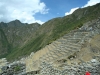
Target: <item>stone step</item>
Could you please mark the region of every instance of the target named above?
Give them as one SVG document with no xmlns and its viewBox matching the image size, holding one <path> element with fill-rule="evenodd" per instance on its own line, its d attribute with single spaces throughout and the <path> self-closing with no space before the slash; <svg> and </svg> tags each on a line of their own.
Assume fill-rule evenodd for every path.
<svg viewBox="0 0 100 75">
<path fill-rule="evenodd" d="M 56 51 L 63 53 L 68 53 L 70 51 L 68 50 L 67 50 L 64 48 L 60 49 L 56 49 Z"/>
<path fill-rule="evenodd" d="M 54 44 L 51 44 L 47 46 L 46 47 L 48 51 L 41 59 L 45 59 L 53 54 L 55 53 L 51 53 L 51 51 L 53 48 L 51 47 L 55 47 L 54 48 L 56 47 L 52 45 Z"/>
<path fill-rule="evenodd" d="M 66 35 L 68 36 L 63 36 L 62 39 L 67 39 L 73 37 L 71 36 Z"/>
<path fill-rule="evenodd" d="M 73 39 L 79 39 L 79 40 L 84 38 L 84 36 L 74 36 L 76 35 L 69 37 L 63 37 L 63 39 L 67 40 L 70 39 L 68 40 Z"/>
<path fill-rule="evenodd" d="M 46 61 L 51 62 L 53 59 L 53 61 L 60 58 L 64 56 L 69 56 L 74 53 L 74 52 L 79 51 L 80 47 L 81 49 L 81 45 L 82 44 L 78 43 L 82 41 L 80 40 L 84 38 L 86 34 L 80 33 L 75 33 L 74 35 L 70 34 L 68 34 L 59 39 L 48 45 L 44 48 L 42 49 L 47 52 L 46 53 L 46 54 L 41 57 L 41 61 Z M 67 38 L 62 38 L 65 37 Z"/>
<path fill-rule="evenodd" d="M 63 54 L 63 53 L 65 54 L 65 53 L 68 53 L 68 51 L 73 51 L 73 48 L 72 48 L 73 46 L 70 45 L 65 45 L 70 47 L 67 47 L 67 48 L 65 47 L 65 48 L 63 48 L 61 47 L 61 49 L 58 49 L 59 50 L 53 51 L 52 47 L 57 48 L 54 46 L 54 44 L 57 46 L 59 46 L 56 44 L 57 42 L 55 42 L 54 44 L 52 44 L 45 47 L 44 49 L 46 49 L 47 48 L 48 51 L 52 51 L 52 52 L 48 52 L 49 55 L 46 56 L 51 56 L 51 55 L 55 55 L 58 56 L 59 54 L 57 54 L 59 52 L 60 54 Z M 74 44 L 74 45 L 76 45 Z M 74 49 L 75 49 L 76 47 Z M 74 51 L 76 51 L 74 50 Z M 52 52 L 54 52 L 52 53 Z M 71 43 L 72 44 L 72 43 Z M 70 48 L 71 48 L 71 49 Z M 62 51 L 63 50 L 63 51 Z M 56 54 L 57 54 L 57 55 Z"/>
<path fill-rule="evenodd" d="M 43 58 L 42 56 L 40 60 L 42 61 L 46 61 L 46 59 L 48 56 L 47 55 L 43 55 Z"/>
<path fill-rule="evenodd" d="M 50 62 L 53 61 L 51 62 L 58 60 L 63 57 L 67 57 L 73 54 L 75 52 L 70 52 L 66 53 L 62 55 L 53 57 L 53 58 L 48 61 Z"/>
<path fill-rule="evenodd" d="M 75 34 L 71 32 L 70 33 L 63 35 L 66 36 L 71 36 Z"/>
<path fill-rule="evenodd" d="M 53 51 L 50 53 L 54 53 L 53 54 L 49 56 L 53 57 L 57 56 L 57 57 L 63 54 L 56 52 L 58 51 Z"/>
<path fill-rule="evenodd" d="M 81 40 L 68 40 L 65 42 L 77 43 L 81 42 L 79 41 Z"/>
<path fill-rule="evenodd" d="M 45 51 L 45 53 L 49 52 L 48 47 L 49 46 L 45 46 L 42 50 L 43 51 Z"/>
<path fill-rule="evenodd" d="M 61 43 L 66 41 L 66 39 L 61 38 L 55 41 L 61 42 Z"/>
<path fill-rule="evenodd" d="M 68 51 L 58 50 L 60 49 L 56 50 L 58 49 L 55 50 L 51 52 L 54 52 L 56 54 L 61 54 L 62 55 L 66 53 L 68 53 Z"/>
<path fill-rule="evenodd" d="M 50 61 L 55 58 L 53 57 L 48 57 L 50 58 L 46 60 L 49 61 Z"/>
<path fill-rule="evenodd" d="M 53 50 L 51 50 L 47 53 L 46 54 L 44 57 L 45 59 L 45 57 L 49 57 L 56 54 L 55 53 Z"/>
<path fill-rule="evenodd" d="M 71 51 L 67 53 L 60 57 L 60 58 L 69 57 L 69 56 L 74 54 L 76 52 Z M 59 58 L 58 57 L 58 59 L 59 59 Z"/>
<path fill-rule="evenodd" d="M 42 60 L 46 60 L 50 58 L 48 58 L 49 56 L 48 55 L 44 55 L 42 58 Z"/>
<path fill-rule="evenodd" d="M 55 59 L 60 57 L 55 55 L 51 57 L 48 58 L 50 59 L 47 59 L 47 62 L 54 62 L 52 61 L 57 60 Z"/>
<path fill-rule="evenodd" d="M 49 53 L 42 57 L 44 57 L 44 60 L 49 59 L 50 56 L 52 58 L 52 57 L 55 58 L 55 57 L 63 56 L 63 55 L 68 55 L 69 52 L 68 51 L 72 51 L 72 49 L 68 50 L 68 48 L 67 49 L 66 48 L 64 50 L 62 49 L 62 50 L 60 50 L 59 49 L 58 50 L 56 49 L 56 50 L 51 50 L 51 52 L 48 52 Z M 66 50 L 65 50 L 66 49 Z M 74 50 L 75 51 L 75 50 Z"/>
<path fill-rule="evenodd" d="M 69 38 L 67 39 L 60 39 L 58 40 L 62 43 L 60 44 L 64 44 L 68 42 L 73 43 L 77 43 L 81 41 L 82 39 L 85 40 L 82 38 Z M 58 46 L 57 44 L 56 48 Z"/>
<path fill-rule="evenodd" d="M 67 49 L 71 49 L 73 51 L 79 51 L 79 48 L 68 47 L 67 45 Z"/>
<path fill-rule="evenodd" d="M 75 35 L 84 36 L 90 33 L 88 32 L 77 32 L 73 34 Z"/>
<path fill-rule="evenodd" d="M 68 56 L 78 51 L 73 50 L 75 51 L 71 51 L 70 49 L 70 51 L 63 49 L 65 50 L 60 50 L 60 52 L 56 52 L 58 55 L 58 59 L 59 57 Z M 65 51 L 67 52 L 64 52 Z M 62 53 L 61 54 L 61 52 L 62 52 Z M 60 55 L 59 56 L 59 54 L 60 54 Z"/>
<path fill-rule="evenodd" d="M 53 42 L 57 44 L 57 45 L 62 44 L 60 42 L 56 41 Z"/>
<path fill-rule="evenodd" d="M 90 32 L 82 32 L 78 31 L 80 32 L 76 31 L 78 32 L 69 33 L 64 35 L 63 37 L 76 35 L 83 35 L 83 36 L 89 33 Z"/>
<path fill-rule="evenodd" d="M 81 46 L 77 46 L 68 44 L 64 44 L 59 47 L 61 48 L 67 47 L 76 48 L 81 48 Z"/>
<path fill-rule="evenodd" d="M 84 38 L 76 38 L 72 37 L 72 38 L 65 39 L 68 40 L 80 40 Z"/>
<path fill-rule="evenodd" d="M 56 53 L 53 52 L 53 53 L 51 52 L 47 54 L 50 54 L 49 56 L 44 56 L 45 58 L 43 59 L 44 61 L 49 61 L 49 62 L 53 60 L 54 60 L 60 57 L 63 57 L 63 56 L 69 56 L 72 53 L 73 53 L 71 50 L 70 52 L 66 52 L 67 53 L 63 52 L 63 50 L 62 50 L 62 54 L 61 51 L 59 52 L 58 51 L 56 52 L 56 50 L 54 50 Z M 51 55 L 50 53 L 52 53 Z M 53 54 L 54 53 L 54 54 Z"/>
<path fill-rule="evenodd" d="M 72 35 L 67 35 L 63 36 L 64 39 L 73 38 L 71 37 L 81 38 L 87 35 L 88 33 L 76 32 L 77 33 L 73 33 L 75 34 L 71 36 Z"/>
<path fill-rule="evenodd" d="M 54 58 L 55 57 L 59 57 L 53 52 L 49 52 L 49 53 L 45 55 L 42 59 L 43 60 L 49 61 L 50 60 Z"/>
<path fill-rule="evenodd" d="M 76 52 L 74 51 L 79 51 L 80 49 L 75 48 L 71 49 L 70 47 L 65 47 L 61 49 L 63 50 L 72 51 Z"/>
<path fill-rule="evenodd" d="M 76 43 L 66 42 L 62 44 L 65 45 L 69 45 L 74 46 L 81 47 L 81 44 L 80 43 Z"/>
<path fill-rule="evenodd" d="M 51 50 L 56 48 L 53 44 L 49 44 L 51 45 L 48 45 L 48 49 Z"/>
<path fill-rule="evenodd" d="M 62 43 L 55 41 L 51 44 L 53 44 L 53 46 L 57 47 Z"/>
<path fill-rule="evenodd" d="M 75 49 L 75 50 L 80 48 L 78 47 L 77 47 L 69 45 L 62 45 L 56 48 L 60 49 L 64 49 L 62 48 L 71 49 Z"/>
<path fill-rule="evenodd" d="M 83 36 L 85 37 L 79 36 L 81 37 L 77 36 L 79 37 L 74 37 L 63 39 L 59 39 L 60 42 L 67 42 L 69 40 L 77 40 L 81 41 L 83 39 L 87 37 Z"/>
<path fill-rule="evenodd" d="M 55 55 L 55 53 L 51 51 L 48 53 L 47 52 L 48 57 L 50 57 L 54 55 Z"/>
<path fill-rule="evenodd" d="M 77 35 L 78 34 L 80 34 L 85 35 L 89 33 L 88 31 L 80 31 L 73 33 Z"/>
<path fill-rule="evenodd" d="M 62 38 L 69 38 L 77 36 L 80 37 L 78 36 L 82 36 L 82 37 L 86 35 L 87 34 L 89 33 L 77 32 L 72 35 L 72 34 L 67 35 L 69 34 L 63 36 Z"/>
<path fill-rule="evenodd" d="M 40 60 L 40 58 L 41 58 L 49 52 L 48 47 L 48 45 L 46 46 L 39 51 L 36 52 L 32 58 L 34 59 L 32 60 Z"/>
<path fill-rule="evenodd" d="M 51 44 L 51 47 L 54 49 L 57 47 L 53 45 L 55 44 Z M 50 47 L 49 48 L 50 50 Z"/>
<path fill-rule="evenodd" d="M 64 54 L 64 52 L 53 50 L 49 53 L 48 52 L 49 57 L 58 57 Z"/>
<path fill-rule="evenodd" d="M 47 60 L 50 61 L 56 60 L 60 58 L 65 56 L 69 56 L 74 53 L 73 51 L 69 51 L 69 52 L 59 55 L 59 56 L 54 54 L 54 55 L 48 57 L 49 58 L 50 57 L 50 59 Z M 60 54 L 59 52 L 58 54 Z M 57 52 L 56 51 L 56 53 L 57 53 Z"/>
<path fill-rule="evenodd" d="M 42 59 L 42 63 L 43 62 L 45 61 L 46 62 L 51 59 L 49 58 L 46 58 Z"/>
</svg>

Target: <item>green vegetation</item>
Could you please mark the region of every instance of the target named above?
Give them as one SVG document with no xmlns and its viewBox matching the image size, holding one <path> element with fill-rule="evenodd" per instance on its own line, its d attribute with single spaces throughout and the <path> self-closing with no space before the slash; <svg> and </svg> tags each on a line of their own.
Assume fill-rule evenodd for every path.
<svg viewBox="0 0 100 75">
<path fill-rule="evenodd" d="M 5 35 L 5 34 L 1 28 L 0 30 L 0 36 L 1 34 L 0 39 L 0 43 L 2 43 L 0 47 L 2 50 L 0 50 L 1 56 L 0 54 L 0 58 L 5 57 L 8 53 L 12 52 L 9 50 L 11 50 L 11 46 L 8 41 Z M 3 55 L 2 56 L 2 54 L 3 54 Z"/>
<path fill-rule="evenodd" d="M 44 36 L 42 34 L 41 36 L 39 36 L 35 39 L 34 39 L 27 43 L 24 47 L 20 48 L 17 49 L 12 51 L 10 54 L 10 55 L 7 56 L 8 59 L 13 59 L 18 58 L 16 59 L 21 58 L 17 56 L 22 56 L 22 55 L 26 56 L 27 54 L 31 54 L 29 53 L 33 51 L 33 48 L 35 52 L 40 49 L 42 48 L 40 47 L 44 45 L 39 45 L 43 42 L 43 38 L 40 38 Z M 15 56 L 14 57 L 14 55 L 15 55 Z M 12 56 L 13 56 L 13 57 L 12 58 Z"/>
<path fill-rule="evenodd" d="M 67 16 L 51 19 L 53 20 L 50 20 L 42 25 L 43 26 L 40 26 L 38 30 L 36 30 L 32 35 L 34 36 L 28 41 L 26 42 L 28 43 L 24 43 L 26 44 L 19 47 L 14 48 L 6 57 L 8 60 L 12 60 L 17 59 L 20 57 L 29 55 L 31 52 L 35 52 L 39 50 L 47 45 L 51 43 L 57 39 L 71 31 L 71 30 L 76 29 L 80 27 L 85 23 L 92 20 L 97 19 L 99 16 L 100 18 L 100 3 L 98 4 L 90 7 L 82 8 L 81 8 L 75 11 L 73 14 Z"/>
<path fill-rule="evenodd" d="M 37 23 L 29 24 L 24 24 L 19 21 L 15 21 L 17 20 L 13 21 L 9 23 L 5 23 L 1 22 L 0 25 L 0 58 L 8 57 L 8 55 L 13 54 L 14 57 L 14 53 L 15 51 L 18 52 L 17 50 L 19 50 L 26 42 L 27 41 L 32 38 L 33 32 L 36 32 L 34 31 L 38 29 L 37 28 L 41 25 Z M 15 55 L 17 54 L 16 52 Z M 20 54 L 19 52 L 18 54 Z M 15 24 L 17 25 L 14 25 Z"/>
<path fill-rule="evenodd" d="M 15 73 L 16 72 L 21 70 L 21 67 L 19 66 L 15 66 L 14 69 Z"/>
</svg>

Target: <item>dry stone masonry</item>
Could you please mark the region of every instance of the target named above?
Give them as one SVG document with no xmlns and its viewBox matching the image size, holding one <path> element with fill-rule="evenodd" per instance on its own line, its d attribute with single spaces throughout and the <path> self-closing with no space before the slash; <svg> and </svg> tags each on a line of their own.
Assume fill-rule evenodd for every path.
<svg viewBox="0 0 100 75">
<path fill-rule="evenodd" d="M 41 69 L 40 74 L 41 75 L 84 75 L 86 71 L 88 71 L 92 74 L 90 75 L 100 75 L 100 62 L 94 59 L 92 59 L 96 61 L 91 62 L 93 61 L 85 62 L 87 63 L 82 63 L 79 65 L 71 65 L 73 66 L 67 65 L 67 64 L 62 66 L 62 68 L 55 68 L 51 65 L 53 64 L 49 64 L 45 62 L 44 61 L 41 65 L 40 71 Z"/>
<path fill-rule="evenodd" d="M 59 39 L 48 45 L 44 48 L 36 53 L 27 60 L 26 60 L 27 62 L 30 61 L 30 63 L 26 63 L 27 66 L 26 67 L 27 72 L 30 71 L 35 70 L 33 71 L 40 70 L 40 74 L 45 75 L 78 75 L 76 74 L 80 75 L 85 74 L 85 71 L 89 71 L 93 74 L 91 75 L 100 75 L 100 71 L 99 73 L 100 67 L 100 49 L 100 19 L 96 19 L 96 20 L 91 21 L 84 24 L 81 28 L 74 30 L 69 33 L 65 35 Z M 94 63 L 98 66 L 93 66 L 91 60 L 95 60 L 98 61 Z M 40 63 L 43 62 L 42 64 Z M 72 70 L 72 74 L 71 72 Z M 38 58 L 35 58 L 36 57 Z"/>
<path fill-rule="evenodd" d="M 86 71 L 88 71 L 92 74 L 90 75 L 100 75 L 100 18 L 98 18 L 98 19 L 90 21 L 84 24 L 81 28 L 77 29 L 76 29 L 65 35 L 59 39 L 46 46 L 42 49 L 38 51 L 35 53 L 31 53 L 31 55 L 29 57 L 23 58 L 17 63 L 13 63 L 13 65 L 9 67 L 5 66 L 2 66 L 1 71 L 2 69 L 1 75 L 84 75 Z M 14 70 L 18 69 L 17 70 L 17 71 Z"/>
</svg>

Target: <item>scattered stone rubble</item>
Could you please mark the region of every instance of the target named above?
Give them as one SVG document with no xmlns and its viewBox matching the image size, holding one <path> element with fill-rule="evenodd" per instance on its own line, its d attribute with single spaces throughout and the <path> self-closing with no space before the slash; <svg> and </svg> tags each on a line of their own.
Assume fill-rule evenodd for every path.
<svg viewBox="0 0 100 75">
<path fill-rule="evenodd" d="M 69 65 L 65 64 L 61 67 L 54 67 L 53 65 L 46 62 L 41 62 L 40 70 L 28 72 L 26 74 L 25 68 L 25 64 L 19 63 L 14 63 L 11 65 L 2 67 L 2 71 L 4 72 L 0 73 L 0 75 L 84 75 L 86 71 L 88 71 L 92 74 L 90 75 L 100 75 L 100 61 L 98 61 L 95 59 L 90 60 L 92 61 L 80 63 L 81 64 L 77 65 L 72 64 L 74 65 Z M 16 66 L 17 67 L 20 66 L 20 69 L 16 70 Z"/>
<path fill-rule="evenodd" d="M 90 60 L 92 61 L 81 63 L 78 65 L 69 65 L 65 64 L 67 65 L 64 64 L 64 66 L 60 68 L 61 67 L 58 67 L 54 68 L 52 64 L 49 64 L 45 62 L 42 62 L 40 69 L 40 75 L 85 75 L 85 72 L 88 71 L 92 74 L 90 75 L 100 75 L 100 61 L 98 61 L 95 59 Z"/>
<path fill-rule="evenodd" d="M 6 65 L 1 68 L 2 72 L 1 71 L 0 75 L 21 75 L 26 74 L 26 65 L 24 63 L 14 62 L 13 63 Z"/>
</svg>

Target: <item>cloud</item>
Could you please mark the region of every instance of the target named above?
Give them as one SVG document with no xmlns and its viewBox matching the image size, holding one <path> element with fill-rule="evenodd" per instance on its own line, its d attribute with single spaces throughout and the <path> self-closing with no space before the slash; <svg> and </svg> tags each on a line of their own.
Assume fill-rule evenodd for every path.
<svg viewBox="0 0 100 75">
<path fill-rule="evenodd" d="M 24 23 L 32 23 L 37 22 L 41 24 L 44 23 L 40 20 L 36 20 L 34 16 L 36 13 L 47 14 L 49 9 L 47 9 L 45 3 L 41 2 L 39 1 L 41 0 L 0 0 L 0 21 L 7 22 L 17 19 Z"/>
<path fill-rule="evenodd" d="M 82 8 L 94 5 L 98 3 L 100 3 L 100 0 L 90 0 L 86 3 L 88 4 L 85 4 L 85 5 L 80 8 Z M 70 11 L 65 13 L 65 16 L 72 14 L 73 12 L 79 8 L 80 7 L 75 7 L 77 8 L 72 8 Z"/>
<path fill-rule="evenodd" d="M 80 7 L 75 7 L 77 8 L 72 8 L 70 11 L 65 13 L 65 16 L 72 14 L 73 12 L 79 8 Z"/>
<path fill-rule="evenodd" d="M 86 3 L 88 4 L 85 4 L 82 8 L 89 6 L 96 5 L 94 4 L 100 3 L 100 0 L 90 0 Z"/>
</svg>

